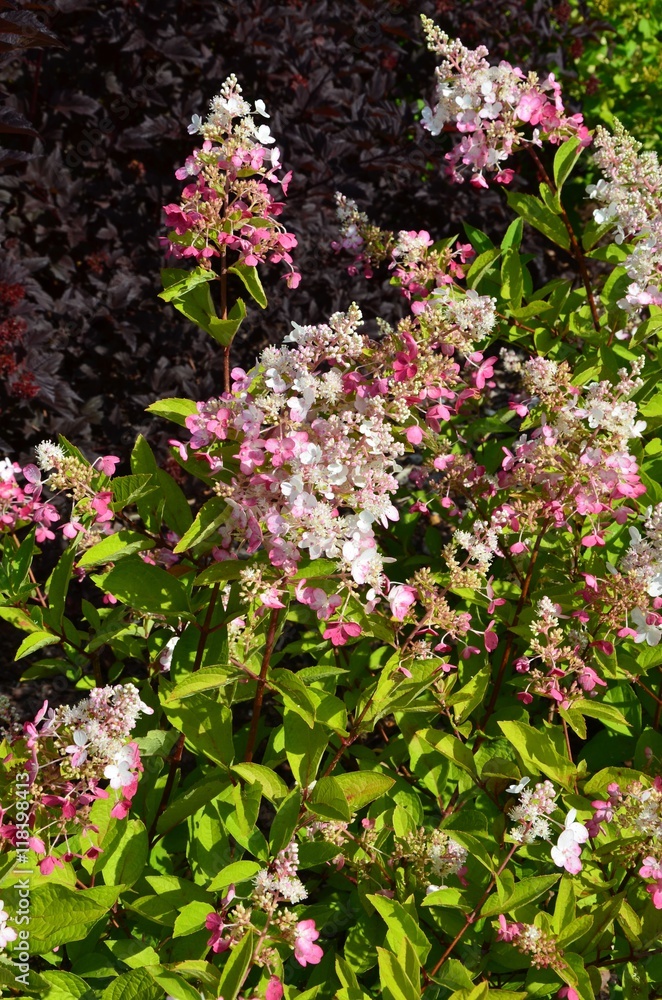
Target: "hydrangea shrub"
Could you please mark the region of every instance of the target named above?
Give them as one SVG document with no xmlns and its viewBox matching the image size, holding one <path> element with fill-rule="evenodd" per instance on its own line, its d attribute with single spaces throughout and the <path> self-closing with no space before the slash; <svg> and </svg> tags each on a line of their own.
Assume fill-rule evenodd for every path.
<svg viewBox="0 0 662 1000">
<path fill-rule="evenodd" d="M 559 85 L 453 42 L 426 19 L 430 47 L 442 56 L 433 104 L 422 112 L 425 126 L 445 143 L 450 180 L 505 185 L 513 220 L 500 245 L 468 224 L 464 237 L 438 240 L 427 231 L 386 231 L 340 192 L 337 252 L 351 255 L 352 274 L 386 273 L 407 304 L 405 319 L 368 337 L 356 302 L 319 325 L 294 325 L 282 346 L 265 349 L 248 372 L 232 365 L 232 343 L 250 303 L 265 307 L 259 266 L 284 263 L 289 287 L 297 288 L 296 239 L 280 222 L 287 187 L 263 102 L 248 103 L 234 77 L 188 129 L 202 141 L 176 175 L 186 182 L 180 202 L 166 205 L 167 249 L 185 267 L 165 268 L 163 298 L 219 343 L 218 396 L 207 400 L 163 399 L 149 411 L 172 423 L 173 476 L 160 467 L 146 439 L 138 438 L 126 471 L 112 454 L 91 462 L 67 439 L 40 444 L 34 464 L 0 463 L 1 616 L 25 633 L 15 657 L 31 657 L 26 677 L 65 675 L 81 693 L 76 705 L 47 706 L 24 725 L 2 704 L 0 986 L 7 996 L 213 1000 L 370 1000 L 644 997 L 657 995 L 662 981 L 662 684 L 662 510 L 658 331 L 662 330 L 662 168 L 624 129 L 590 132 L 580 116 L 566 114 Z M 567 261 L 566 277 L 539 288 L 534 259 L 522 247 L 531 226 Z M 592 156 L 603 177 L 586 193 L 593 203 L 583 222 L 564 206 L 564 183 Z M 537 195 L 522 190 L 516 159 L 531 155 L 541 180 Z"/>
</svg>

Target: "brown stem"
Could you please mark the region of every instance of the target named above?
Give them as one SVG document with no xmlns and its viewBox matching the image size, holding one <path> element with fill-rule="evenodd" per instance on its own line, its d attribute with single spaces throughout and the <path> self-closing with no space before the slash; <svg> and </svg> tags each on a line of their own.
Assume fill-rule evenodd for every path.
<svg viewBox="0 0 662 1000">
<path fill-rule="evenodd" d="M 559 198 L 560 215 L 569 237 L 571 252 L 577 263 L 586 292 L 594 327 L 599 333 L 601 329 L 597 308 L 585 257 L 580 246 L 567 213 Z M 549 187 L 553 193 L 557 193 L 556 186 L 549 176 L 536 152 L 529 146 L 529 151 L 536 165 L 540 177 Z"/>
<path fill-rule="evenodd" d="M 517 327 L 522 329 L 533 334 L 537 332 L 535 329 L 528 326 L 519 321 L 513 317 L 507 317 L 506 315 L 502 314 L 497 311 L 496 315 L 508 323 L 511 323 Z"/>
<path fill-rule="evenodd" d="M 373 695 L 367 701 L 360 714 L 352 726 L 349 737 L 345 738 L 341 738 L 340 746 L 325 771 L 322 777 L 327 777 L 332 773 L 346 750 L 355 742 L 359 735 L 359 728 L 373 701 Z"/>
<path fill-rule="evenodd" d="M 511 630 L 508 635 L 504 652 L 492 692 L 481 727 L 484 730 L 495 706 L 507 667 L 509 663 L 515 639 L 514 634 Z M 536 540 L 529 565 L 513 620 L 510 629 L 516 627 L 527 600 L 529 588 L 539 551 L 545 531 L 545 525 L 541 531 Z"/>
<path fill-rule="evenodd" d="M 607 959 L 597 959 L 584 963 L 588 966 L 607 966 L 620 964 L 631 961 L 636 962 L 644 960 L 650 956 L 662 953 L 662 947 L 639 953 L 634 953 L 629 955 Z"/>
<path fill-rule="evenodd" d="M 251 762 L 253 758 L 266 683 L 267 675 L 271 657 L 275 643 L 279 613 L 279 609 L 273 608 L 271 614 L 264 652 L 253 705 L 253 709 L 245 756 L 245 762 Z"/>
<path fill-rule="evenodd" d="M 497 871 L 492 877 L 490 882 L 479 902 L 472 912 L 466 918 L 465 923 L 433 968 L 427 975 L 431 979 L 439 970 L 444 963 L 454 950 L 469 928 L 477 919 L 484 905 L 496 884 L 496 880 L 504 871 L 520 844 L 516 842 L 511 848 L 502 864 Z"/>
</svg>

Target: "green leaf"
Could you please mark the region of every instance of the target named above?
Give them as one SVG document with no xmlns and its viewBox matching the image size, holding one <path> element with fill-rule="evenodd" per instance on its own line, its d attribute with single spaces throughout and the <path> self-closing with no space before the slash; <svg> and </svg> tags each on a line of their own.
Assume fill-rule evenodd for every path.
<svg viewBox="0 0 662 1000">
<path fill-rule="evenodd" d="M 546 183 L 541 183 L 539 187 L 541 200 L 549 211 L 556 215 L 560 215 L 562 210 L 560 201 L 558 194 L 554 193 Z"/>
<path fill-rule="evenodd" d="M 634 964 L 633 962 L 629 962 L 624 966 L 622 978 L 623 1000 L 649 1000 L 651 994 L 650 981 L 643 963 Z"/>
<path fill-rule="evenodd" d="M 210 912 L 210 903 L 193 900 L 186 904 L 181 908 L 174 925 L 173 932 L 173 938 L 186 936 L 193 933 L 196 933 L 204 928 L 206 919 Z"/>
<path fill-rule="evenodd" d="M 248 562 L 242 559 L 230 559 L 214 563 L 201 572 L 194 580 L 194 585 L 198 586 L 203 585 L 209 585 L 221 581 L 229 581 L 239 579 L 241 573 L 247 568 Z"/>
<path fill-rule="evenodd" d="M 270 832 L 270 854 L 275 855 L 286 846 L 291 840 L 298 823 L 301 808 L 302 798 L 300 789 L 294 789 L 280 805 L 271 825 Z"/>
<path fill-rule="evenodd" d="M 474 249 L 480 254 L 490 249 L 494 249 L 494 244 L 486 234 L 463 220 L 462 225 L 469 240 Z"/>
<path fill-rule="evenodd" d="M 246 307 L 244 301 L 240 298 L 238 298 L 229 313 L 228 319 L 217 319 L 211 326 L 209 331 L 214 339 L 222 346 L 226 347 L 230 346 L 242 322 L 246 315 Z"/>
<path fill-rule="evenodd" d="M 301 788 L 307 788 L 316 777 L 320 762 L 328 744 L 329 734 L 322 725 L 315 724 L 312 730 L 300 715 L 287 708 L 284 712 L 284 742 L 287 759 L 295 779 Z"/>
<path fill-rule="evenodd" d="M 174 548 L 174 553 L 181 553 L 186 551 L 194 545 L 199 544 L 214 534 L 230 515 L 231 510 L 226 501 L 219 497 L 211 497 L 202 507 L 189 528 Z"/>
<path fill-rule="evenodd" d="M 267 306 L 267 299 L 256 266 L 251 266 L 244 264 L 237 264 L 227 269 L 232 273 L 238 276 L 255 302 L 264 310 Z"/>
<path fill-rule="evenodd" d="M 198 412 L 196 402 L 185 398 L 171 397 L 155 401 L 146 408 L 146 412 L 152 413 L 169 420 L 181 426 L 185 426 L 186 417 L 190 416 Z"/>
<path fill-rule="evenodd" d="M 164 281 L 171 281 L 159 297 L 168 299 L 176 309 L 210 335 L 221 342 L 228 342 L 228 321 L 218 319 L 208 283 L 219 278 L 214 272 L 198 268 L 192 272 L 178 271 L 178 269 L 167 269 L 161 273 Z M 174 277 L 182 274 L 186 277 Z"/>
<path fill-rule="evenodd" d="M 114 562 L 122 558 L 142 550 L 152 549 L 155 545 L 154 541 L 137 532 L 125 528 L 117 532 L 107 536 L 90 548 L 84 551 L 76 564 L 83 568 Z"/>
<path fill-rule="evenodd" d="M 425 934 L 409 911 L 398 901 L 379 895 L 370 895 L 366 896 L 386 923 L 388 928 L 387 942 L 397 954 L 403 941 L 405 936 L 413 948 L 420 964 L 424 964 L 430 951 L 431 945 Z"/>
<path fill-rule="evenodd" d="M 212 801 L 228 786 L 229 782 L 227 778 L 212 773 L 203 777 L 172 800 L 159 818 L 157 824 L 157 832 L 162 835 L 177 826 L 186 818 L 194 814 L 207 803 Z"/>
<path fill-rule="evenodd" d="M 41 973 L 41 977 L 50 986 L 46 992 L 39 993 L 43 1000 L 95 1000 L 95 994 L 87 983 L 78 976 L 67 972 L 49 970 Z"/>
<path fill-rule="evenodd" d="M 377 948 L 382 996 L 387 1000 L 420 1000 L 420 989 L 412 983 L 395 954 L 383 948 Z"/>
<path fill-rule="evenodd" d="M 53 882 L 46 885 L 36 886 L 32 889 L 30 900 L 31 904 L 30 917 L 31 946 L 34 954 L 50 952 L 54 948 L 66 943 L 83 939 L 95 923 L 106 915 L 117 899 L 123 886 L 99 886 L 89 889 L 77 891 L 62 884 Z"/>
<path fill-rule="evenodd" d="M 161 276 L 165 291 L 159 293 L 159 297 L 168 303 L 179 298 L 199 285 L 215 280 L 217 276 L 214 272 L 203 268 L 197 268 L 191 272 L 185 269 L 170 268 L 161 270 Z"/>
<path fill-rule="evenodd" d="M 201 992 L 185 981 L 183 977 L 172 971 L 165 969 L 159 965 L 155 966 L 149 965 L 146 970 L 162 991 L 167 993 L 172 1000 L 200 1000 Z"/>
<path fill-rule="evenodd" d="M 145 968 L 140 968 L 129 971 L 120 976 L 106 988 L 101 996 L 101 1000 L 163 1000 L 164 992 L 163 988 L 156 983 Z"/>
<path fill-rule="evenodd" d="M 586 783 L 583 790 L 585 796 L 589 798 L 597 797 L 606 798 L 608 785 L 612 783 L 616 783 L 623 787 L 627 787 L 628 784 L 635 781 L 640 781 L 642 777 L 641 772 L 636 770 L 623 767 L 610 766 L 603 769 L 589 779 Z"/>
<path fill-rule="evenodd" d="M 457 738 L 449 734 L 442 734 L 437 729 L 420 730 L 417 735 L 427 743 L 432 746 L 460 768 L 473 776 L 477 775 L 476 767 L 472 751 Z"/>
<path fill-rule="evenodd" d="M 522 264 L 518 249 L 508 248 L 504 254 L 501 269 L 502 295 L 508 304 L 517 310 L 521 305 L 524 285 Z"/>
<path fill-rule="evenodd" d="M 262 867 L 258 862 L 245 860 L 234 862 L 222 869 L 212 881 L 207 888 L 209 892 L 215 892 L 225 889 L 232 884 L 239 884 L 253 878 Z"/>
<path fill-rule="evenodd" d="M 10 596 L 14 596 L 20 589 L 27 578 L 36 546 L 35 535 L 35 529 L 31 529 L 17 549 L 7 548 L 5 556 L 10 587 Z"/>
<path fill-rule="evenodd" d="M 115 511 L 120 511 L 127 506 L 157 491 L 158 487 L 151 475 L 141 474 L 137 475 L 134 474 L 120 477 L 115 477 L 112 481 L 113 507 Z"/>
<path fill-rule="evenodd" d="M 467 273 L 466 281 L 469 288 L 475 289 L 478 285 L 483 277 L 487 274 L 501 255 L 501 250 L 498 248 L 493 248 L 480 253 L 472 263 Z"/>
<path fill-rule="evenodd" d="M 501 243 L 501 250 L 505 252 L 510 249 L 517 251 L 521 244 L 523 233 L 523 222 L 521 218 L 516 218 L 509 226 Z"/>
<path fill-rule="evenodd" d="M 288 794 L 288 789 L 284 781 L 273 770 L 260 764 L 252 763 L 240 763 L 233 766 L 232 770 L 250 784 L 257 783 L 260 787 L 265 797 L 275 804 Z"/>
<path fill-rule="evenodd" d="M 52 634 L 52 633 L 40 630 L 29 634 L 21 643 L 15 655 L 16 662 L 23 657 L 43 647 L 56 644 L 60 641 L 59 637 Z"/>
<path fill-rule="evenodd" d="M 183 492 L 171 475 L 159 468 L 152 450 L 144 437 L 140 434 L 136 440 L 131 456 L 131 466 L 133 474 L 149 474 L 159 487 L 158 496 L 152 496 L 150 500 L 138 504 L 139 512 L 148 529 L 158 535 L 162 526 L 162 518 L 179 536 L 185 533 L 193 519 L 189 504 Z"/>
<path fill-rule="evenodd" d="M 627 734 L 631 727 L 622 712 L 617 708 L 604 702 L 590 701 L 587 699 L 580 699 L 572 703 L 572 708 L 582 714 L 602 721 L 609 725 L 617 731 Z"/>
<path fill-rule="evenodd" d="M 579 994 L 580 1000 L 594 1000 L 595 995 L 591 985 L 590 979 L 586 971 L 582 957 L 578 954 L 566 951 L 564 954 L 564 964 L 558 966 L 556 970 L 563 980 Z"/>
<path fill-rule="evenodd" d="M 105 591 L 112 594 L 119 600 L 130 607 L 150 613 L 161 614 L 185 615 L 191 611 L 187 592 L 181 581 L 159 566 L 147 564 L 138 556 L 128 556 L 102 577 L 92 577 Z"/>
<path fill-rule="evenodd" d="M 123 964 L 133 969 L 159 965 L 159 957 L 156 951 L 152 946 L 140 941 L 123 939 L 106 941 L 106 946 L 114 957 Z"/>
<path fill-rule="evenodd" d="M 228 959 L 223 969 L 218 988 L 218 995 L 223 997 L 223 1000 L 235 1000 L 242 987 L 247 972 L 252 962 L 254 945 L 254 936 L 253 931 L 249 930 L 237 945 L 232 948 Z"/>
<path fill-rule="evenodd" d="M 559 880 L 561 876 L 559 872 L 553 875 L 535 876 L 523 879 L 515 885 L 512 891 L 505 900 L 497 899 L 490 905 L 489 900 L 481 913 L 482 918 L 504 913 L 511 913 L 518 908 L 527 904 L 547 893 Z"/>
<path fill-rule="evenodd" d="M 476 674 L 460 689 L 447 699 L 447 705 L 453 707 L 457 725 L 461 725 L 471 714 L 474 709 L 483 703 L 488 686 L 491 680 L 491 667 L 486 665 Z"/>
<path fill-rule="evenodd" d="M 388 792 L 395 783 L 395 779 L 380 772 L 363 770 L 344 774 L 336 774 L 335 780 L 344 794 L 351 812 L 359 810 Z"/>
<path fill-rule="evenodd" d="M 170 722 L 186 735 L 186 739 L 195 750 L 204 754 L 217 764 L 228 766 L 232 763 L 234 756 L 232 732 L 232 718 L 231 711 L 227 706 L 218 704 L 214 699 L 198 691 L 184 700 L 173 704 L 162 698 L 162 706 Z"/>
<path fill-rule="evenodd" d="M 351 818 L 351 811 L 342 787 L 337 778 L 329 776 L 320 779 L 316 784 L 312 794 L 306 805 L 309 810 L 326 819 L 339 820 L 348 822 Z"/>
<path fill-rule="evenodd" d="M 315 706 L 303 682 L 293 672 L 280 668 L 269 670 L 268 678 L 269 684 L 281 695 L 286 706 L 301 716 L 311 729 L 314 727 Z"/>
<path fill-rule="evenodd" d="M 122 885 L 131 886 L 138 880 L 147 862 L 149 850 L 147 832 L 143 823 L 137 819 L 128 819 L 116 823 L 111 836 L 103 840 L 103 853 L 95 863 L 95 872 L 100 870 L 105 884 L 113 886 Z"/>
<path fill-rule="evenodd" d="M 569 251 L 570 243 L 568 233 L 562 221 L 539 199 L 530 195 L 519 194 L 511 191 L 507 194 L 508 205 L 530 225 L 542 233 L 553 242 L 564 249 Z"/>
<path fill-rule="evenodd" d="M 296 574 L 290 578 L 295 580 L 304 579 L 313 579 L 320 578 L 325 579 L 332 576 L 338 572 L 338 562 L 330 559 L 319 559 L 312 560 L 305 565 L 300 567 Z"/>
<path fill-rule="evenodd" d="M 46 585 L 50 614 L 50 623 L 55 628 L 61 628 L 64 614 L 68 589 L 73 573 L 73 565 L 76 554 L 75 546 L 70 546 L 62 554 Z"/>
<path fill-rule="evenodd" d="M 511 721 L 498 721 L 498 726 L 521 757 L 525 770 L 543 774 L 567 788 L 571 787 L 576 774 L 576 766 L 558 753 L 549 735 L 545 732 L 523 723 Z"/>
<path fill-rule="evenodd" d="M 563 142 L 556 153 L 554 159 L 553 168 L 554 180 L 557 190 L 560 191 L 565 181 L 572 171 L 577 160 L 581 154 L 583 148 L 581 142 L 576 136 Z"/>
<path fill-rule="evenodd" d="M 228 666 L 216 666 L 212 665 L 200 669 L 183 677 L 166 695 L 166 704 L 173 705 L 200 692 L 216 690 L 231 682 L 234 669 Z"/>
</svg>

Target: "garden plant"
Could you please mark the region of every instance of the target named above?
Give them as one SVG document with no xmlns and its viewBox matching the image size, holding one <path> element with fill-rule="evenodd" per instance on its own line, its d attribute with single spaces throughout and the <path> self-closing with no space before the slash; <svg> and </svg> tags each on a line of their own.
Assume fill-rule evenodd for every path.
<svg viewBox="0 0 662 1000">
<path fill-rule="evenodd" d="M 87 1000 L 371 1000 L 644 999 L 662 994 L 662 485 L 662 356 L 662 165 L 615 119 L 608 130 L 567 110 L 555 74 L 535 75 L 452 39 L 425 16 L 422 25 L 439 67 L 421 114 L 424 127 L 444 151 L 448 179 L 478 198 L 501 188 L 512 220 L 501 240 L 466 223 L 462 234 L 440 240 L 426 230 L 386 230 L 343 191 L 338 194 L 337 264 L 368 283 L 386 275 L 407 306 L 405 319 L 364 332 L 357 302 L 316 325 L 293 324 L 282 345 L 266 347 L 247 371 L 233 362 L 233 341 L 248 312 L 268 306 L 260 275 L 273 266 L 291 290 L 305 282 L 286 199 L 289 181 L 264 102 L 232 76 L 189 127 L 193 151 L 176 171 L 182 198 L 165 206 L 163 310 L 175 309 L 217 343 L 213 399 L 159 399 L 148 412 L 170 425 L 168 472 L 141 435 L 125 469 L 115 454 L 89 461 L 74 442 L 43 440 L 31 463 L 0 462 L 0 616 L 20 631 L 15 658 L 29 657 L 28 676 L 67 677 L 76 697 L 20 723 L 7 699 L 0 704 L 5 734 L 0 755 L 0 985 L 2 995 Z M 545 283 L 526 239 L 542 235 L 560 275 Z"/>
</svg>

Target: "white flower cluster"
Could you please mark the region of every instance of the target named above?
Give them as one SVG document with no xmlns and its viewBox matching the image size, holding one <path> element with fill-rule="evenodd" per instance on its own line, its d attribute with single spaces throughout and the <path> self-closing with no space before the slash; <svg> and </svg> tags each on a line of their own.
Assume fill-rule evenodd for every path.
<svg viewBox="0 0 662 1000">
<path fill-rule="evenodd" d="M 110 686 L 94 689 L 88 697 L 77 705 L 60 707 L 53 713 L 42 731 L 42 735 L 57 735 L 70 759 L 72 768 L 81 768 L 89 759 L 96 767 L 105 765 L 104 776 L 109 779 L 113 788 L 124 787 L 132 781 L 134 776 L 132 770 L 136 763 L 135 749 L 127 745 L 126 741 L 141 714 L 152 714 L 153 710 L 140 699 L 138 691 L 132 683 L 124 685 Z M 73 740 L 69 745 L 63 746 L 67 739 Z"/>
<path fill-rule="evenodd" d="M 39 468 L 43 471 L 48 471 L 53 468 L 57 468 L 66 456 L 64 450 L 58 445 L 51 441 L 44 441 L 35 447 L 36 462 Z"/>
<path fill-rule="evenodd" d="M 491 335 L 497 321 L 496 310 L 496 299 L 486 295 L 480 295 L 473 289 L 467 289 L 466 293 L 459 297 L 452 294 L 448 286 L 441 286 L 432 292 L 431 300 L 442 312 L 446 321 L 465 335 L 467 343 L 479 342 Z"/>
<path fill-rule="evenodd" d="M 629 796 L 632 807 L 632 824 L 637 831 L 650 839 L 654 843 L 659 844 L 662 840 L 662 786 L 657 778 L 652 787 L 641 790 L 635 786 L 629 789 Z"/>
<path fill-rule="evenodd" d="M 518 842 L 527 844 L 534 842 L 537 838 L 549 839 L 551 831 L 550 823 L 547 818 L 556 808 L 556 793 L 550 780 L 539 783 L 531 790 L 525 788 L 530 779 L 526 776 L 516 786 L 510 786 L 507 790 L 520 795 L 519 804 L 511 809 L 508 814 L 511 819 L 518 824 L 510 833 L 511 837 Z"/>
<path fill-rule="evenodd" d="M 471 562 L 471 569 L 475 569 L 482 575 L 486 575 L 495 556 L 504 556 L 499 546 L 499 538 L 503 531 L 504 526 L 497 517 L 496 523 L 477 520 L 473 523 L 471 532 L 459 528 L 453 532 L 452 543 L 453 548 L 460 548 L 466 551 L 466 556 L 462 563 Z"/>
<path fill-rule="evenodd" d="M 440 134 L 445 124 L 451 122 L 459 125 L 476 127 L 482 120 L 496 120 L 506 106 L 511 107 L 518 105 L 522 74 L 505 63 L 491 67 L 486 58 L 489 53 L 485 46 L 480 46 L 473 50 L 466 48 L 459 39 L 452 40 L 427 17 L 421 17 L 428 41 L 428 46 L 444 58 L 436 70 L 437 81 L 436 102 L 434 108 L 424 107 L 422 115 L 424 127 L 434 135 Z"/>
<path fill-rule="evenodd" d="M 621 571 L 627 574 L 653 598 L 662 596 L 662 503 L 647 509 L 643 525 L 644 535 L 634 526 L 629 527 L 630 545 L 620 564 Z"/>
<path fill-rule="evenodd" d="M 248 140 L 264 146 L 275 142 L 267 125 L 263 124 L 257 125 L 252 115 L 256 114 L 262 117 L 269 118 L 262 100 L 255 101 L 254 109 L 242 96 L 242 90 L 235 75 L 231 74 L 222 84 L 220 92 L 210 103 L 210 113 L 204 122 L 199 115 L 194 115 L 188 129 L 189 135 L 200 134 L 210 141 L 218 140 L 231 133 L 242 140 Z M 277 149 L 275 159 L 278 160 Z M 235 119 L 240 120 L 234 125 Z"/>
<path fill-rule="evenodd" d="M 616 119 L 613 136 L 600 126 L 595 131 L 595 161 L 606 177 L 587 187 L 587 195 L 599 203 L 593 214 L 599 225 L 611 223 L 617 244 L 634 238 L 637 242 L 623 264 L 632 282 L 625 297 L 617 304 L 628 313 L 633 313 L 648 305 L 662 305 L 662 167 L 656 153 L 642 150 L 641 144 L 630 135 Z"/>
<path fill-rule="evenodd" d="M 467 850 L 445 832 L 436 829 L 430 835 L 428 845 L 428 858 L 435 876 L 442 879 L 451 874 L 456 874 L 465 864 L 467 857 Z"/>
<path fill-rule="evenodd" d="M 299 903 L 307 898 L 307 892 L 297 875 L 298 861 L 298 844 L 293 840 L 284 850 L 280 852 L 268 869 L 261 869 L 253 879 L 254 889 L 253 896 L 256 902 L 269 905 L 283 901 L 294 904 Z"/>
<path fill-rule="evenodd" d="M 342 370 L 356 367 L 366 345 L 358 330 L 362 314 L 355 305 L 345 313 L 334 314 L 326 325 L 294 326 L 287 340 L 296 347 L 266 348 L 257 367 L 234 384 L 241 387 L 234 406 L 233 427 L 244 435 L 238 456 L 243 477 L 226 497 L 234 512 L 218 532 L 227 548 L 246 513 L 267 526 L 266 544 L 272 565 L 293 566 L 305 549 L 313 559 L 324 557 L 341 560 L 356 582 L 381 587 L 382 558 L 376 546 L 373 524 L 378 521 L 385 527 L 400 516 L 391 498 L 398 488 L 397 461 L 406 447 L 396 439 L 384 396 L 376 392 L 353 391 L 364 379 Z M 280 429 L 279 437 L 267 437 L 266 430 L 276 424 Z M 338 507 L 349 508 L 353 513 L 338 514 Z M 263 538 L 255 528 L 256 545 Z M 330 360 L 334 366 L 324 370 Z"/>
</svg>

